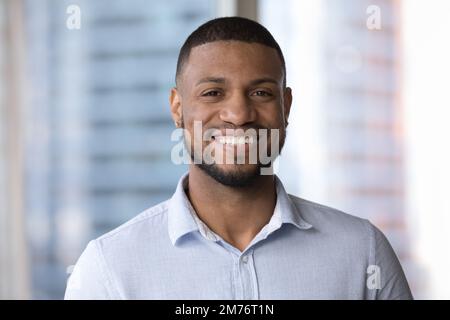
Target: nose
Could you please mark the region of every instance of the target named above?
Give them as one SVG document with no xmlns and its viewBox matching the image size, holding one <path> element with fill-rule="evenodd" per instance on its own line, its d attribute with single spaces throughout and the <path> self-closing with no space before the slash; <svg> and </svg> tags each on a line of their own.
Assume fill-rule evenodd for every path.
<svg viewBox="0 0 450 320">
<path fill-rule="evenodd" d="M 222 121 L 230 123 L 236 126 L 241 126 L 251 122 L 255 121 L 256 117 L 256 112 L 250 102 L 248 98 L 245 94 L 234 94 L 227 102 L 222 109 L 220 113 L 220 118 Z"/>
</svg>

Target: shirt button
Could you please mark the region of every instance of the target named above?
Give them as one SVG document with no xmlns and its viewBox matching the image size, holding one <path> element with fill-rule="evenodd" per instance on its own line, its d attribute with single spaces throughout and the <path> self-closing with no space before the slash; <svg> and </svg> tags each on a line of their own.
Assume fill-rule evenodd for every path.
<svg viewBox="0 0 450 320">
<path fill-rule="evenodd" d="M 243 256 L 242 259 L 243 263 L 245 263 L 245 265 L 248 261 L 248 256 Z"/>
</svg>

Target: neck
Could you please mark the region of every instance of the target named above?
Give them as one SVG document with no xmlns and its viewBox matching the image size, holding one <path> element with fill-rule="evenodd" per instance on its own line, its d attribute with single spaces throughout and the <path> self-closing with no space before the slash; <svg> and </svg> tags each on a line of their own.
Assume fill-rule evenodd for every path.
<svg viewBox="0 0 450 320">
<path fill-rule="evenodd" d="M 195 165 L 191 165 L 189 172 L 189 185 L 187 193 L 192 205 L 200 219 L 213 231 L 226 241 L 242 251 L 246 248 L 251 241 L 256 235 L 269 221 L 272 216 L 276 202 L 276 191 L 274 177 L 273 175 L 259 175 L 250 186 L 242 187 L 230 187 L 222 184 L 217 181 Z"/>
</svg>

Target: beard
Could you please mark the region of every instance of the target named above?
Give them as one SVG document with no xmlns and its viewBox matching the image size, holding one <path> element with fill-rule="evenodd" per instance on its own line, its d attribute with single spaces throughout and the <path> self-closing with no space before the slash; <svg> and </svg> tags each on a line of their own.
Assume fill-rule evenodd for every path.
<svg viewBox="0 0 450 320">
<path fill-rule="evenodd" d="M 268 168 L 272 166 L 272 164 L 276 157 L 266 164 L 262 164 L 259 160 L 255 165 L 234 164 L 234 170 L 225 170 L 215 163 L 210 164 L 202 162 L 200 163 L 195 163 L 194 151 L 192 146 L 188 147 L 186 141 L 184 139 L 186 148 L 189 152 L 192 163 L 198 167 L 205 173 L 216 181 L 226 186 L 236 188 L 241 188 L 250 186 L 257 182 L 259 176 L 262 168 Z M 282 133 L 279 139 L 279 154 L 280 154 L 285 142 L 286 134 L 286 130 L 282 130 Z"/>
<path fill-rule="evenodd" d="M 257 179 L 258 176 L 260 176 L 260 171 L 262 167 L 270 167 L 270 164 L 264 165 L 258 163 L 252 166 L 251 168 L 241 169 L 239 164 L 234 166 L 237 166 L 237 170 L 229 171 L 222 170 L 217 164 L 208 164 L 202 163 L 196 165 L 207 174 L 218 182 L 226 186 L 237 188 L 247 187 L 253 185 Z"/>
</svg>

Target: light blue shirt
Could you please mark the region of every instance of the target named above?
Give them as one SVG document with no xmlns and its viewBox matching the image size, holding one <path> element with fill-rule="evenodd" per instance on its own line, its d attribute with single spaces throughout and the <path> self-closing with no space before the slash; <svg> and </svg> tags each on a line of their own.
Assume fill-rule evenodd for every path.
<svg viewBox="0 0 450 320">
<path fill-rule="evenodd" d="M 285 191 L 280 180 L 276 177 L 277 202 L 271 220 L 260 231 L 243 252 L 229 244 L 207 227 L 197 216 L 184 191 L 188 182 L 188 174 L 182 177 L 172 198 L 145 211 L 118 228 L 90 242 L 78 261 L 68 282 L 65 298 L 70 299 L 412 299 L 411 293 L 398 259 L 384 235 L 367 220 L 355 217 L 324 206 L 289 195 Z"/>
</svg>

